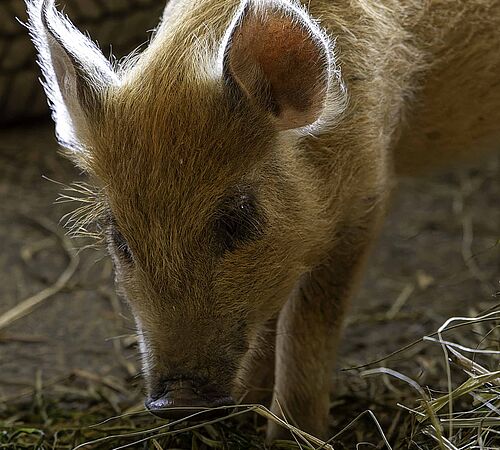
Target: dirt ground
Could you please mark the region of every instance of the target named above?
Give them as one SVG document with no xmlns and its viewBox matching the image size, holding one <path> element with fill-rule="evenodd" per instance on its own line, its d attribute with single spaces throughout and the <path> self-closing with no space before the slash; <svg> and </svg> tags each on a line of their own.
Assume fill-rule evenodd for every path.
<svg viewBox="0 0 500 450">
<path fill-rule="evenodd" d="M 435 330 L 449 317 L 475 314 L 499 304 L 500 254 L 500 157 L 494 156 L 472 169 L 464 169 L 419 180 L 404 180 L 394 193 L 394 203 L 381 238 L 373 253 L 363 285 L 350 314 L 336 374 L 337 390 L 333 405 L 332 429 L 337 430 L 362 411 L 371 409 L 380 415 L 382 425 L 390 428 L 389 416 L 402 413 L 395 403 L 388 407 L 387 396 L 382 402 L 376 393 L 391 391 L 412 398 L 412 390 L 403 384 L 361 377 L 359 372 L 344 369 L 371 362 Z M 99 380 L 108 385 L 127 386 L 126 392 L 119 393 L 132 405 L 140 401 L 141 381 L 137 374 L 137 351 L 132 343 L 133 325 L 127 309 L 114 294 L 111 262 L 104 253 L 89 249 L 80 252 L 76 272 L 60 292 L 48 298 L 26 316 L 0 329 L 0 420 L 7 404 L 24 401 L 28 408 L 35 388 L 66 380 L 65 389 L 79 389 L 83 383 Z M 52 125 L 46 124 L 0 131 L 0 317 L 25 299 L 54 284 L 70 262 L 60 218 L 72 208 L 70 204 L 53 204 L 62 188 L 57 182 L 67 183 L 84 178 L 64 158 L 57 154 Z M 434 351 L 431 343 L 424 348 L 418 346 L 381 364 L 403 372 L 423 384 L 430 383 L 437 389 L 442 388 L 439 358 L 425 357 Z M 357 439 L 364 440 L 363 428 L 357 428 Z M 365 419 L 366 429 L 375 427 L 372 419 Z M 394 437 L 399 430 L 389 430 Z"/>
</svg>

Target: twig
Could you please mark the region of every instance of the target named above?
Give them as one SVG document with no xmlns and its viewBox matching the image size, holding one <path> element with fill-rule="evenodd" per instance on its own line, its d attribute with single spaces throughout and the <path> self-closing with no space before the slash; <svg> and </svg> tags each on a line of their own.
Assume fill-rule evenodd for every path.
<svg viewBox="0 0 500 450">
<path fill-rule="evenodd" d="M 70 260 L 68 265 L 58 278 L 55 283 L 18 303 L 15 307 L 0 315 L 0 330 L 10 325 L 17 320 L 29 314 L 44 301 L 51 297 L 64 288 L 75 272 L 79 263 L 79 259 L 77 254 L 74 249 L 70 240 L 55 224 L 44 218 L 39 217 L 35 220 L 30 218 L 27 218 L 46 230 L 56 235 L 59 239 Z"/>
<path fill-rule="evenodd" d="M 72 373 L 78 377 L 92 382 L 101 384 L 106 386 L 117 392 L 122 393 L 127 393 L 127 389 L 111 378 L 109 377 L 100 376 L 91 372 L 81 369 L 74 369 Z"/>
<path fill-rule="evenodd" d="M 404 288 L 395 301 L 389 310 L 386 314 L 386 318 L 390 320 L 395 318 L 410 297 L 414 291 L 416 287 L 412 283 L 408 283 Z"/>
</svg>

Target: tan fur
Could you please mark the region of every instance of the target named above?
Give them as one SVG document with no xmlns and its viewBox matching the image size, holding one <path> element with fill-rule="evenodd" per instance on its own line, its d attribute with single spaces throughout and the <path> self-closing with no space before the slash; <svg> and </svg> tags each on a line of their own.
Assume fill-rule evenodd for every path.
<svg viewBox="0 0 500 450">
<path fill-rule="evenodd" d="M 163 25 L 147 50 L 121 70 L 121 83 L 106 90 L 101 109 L 88 114 L 92 134 L 85 143 L 87 150 L 81 162 L 103 187 L 109 207 L 134 256 L 135 266 L 128 267 L 115 255 L 118 282 L 131 305 L 144 341 L 146 379 L 151 390 L 165 373 L 197 373 L 235 394 L 256 382 L 259 360 L 265 374 L 275 338 L 276 359 L 273 410 L 279 414 L 280 406 L 297 425 L 320 436 L 327 432 L 330 381 L 342 319 L 361 273 L 364 260 L 381 222 L 396 174 L 412 174 L 438 167 L 450 160 L 475 158 L 476 152 L 498 146 L 500 127 L 500 2 L 493 0 L 363 0 L 341 1 L 313 0 L 307 3 L 309 13 L 336 39 L 337 59 L 349 95 L 346 111 L 341 81 L 332 74 L 326 123 L 305 133 L 280 132 L 260 109 L 235 100 L 216 72 L 219 49 L 240 4 L 235 0 L 176 0 L 167 8 Z M 219 259 L 212 253 L 210 224 L 221 197 L 243 185 L 254 188 L 266 220 L 262 237 Z M 267 434 L 271 440 L 284 432 L 271 423 Z M 276 334 L 263 331 L 277 317 Z"/>
</svg>

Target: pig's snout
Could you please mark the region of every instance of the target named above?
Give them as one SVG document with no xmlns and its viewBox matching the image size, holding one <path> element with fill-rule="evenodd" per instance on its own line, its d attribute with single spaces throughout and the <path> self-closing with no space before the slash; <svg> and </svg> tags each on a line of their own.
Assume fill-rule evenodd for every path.
<svg viewBox="0 0 500 450">
<path fill-rule="evenodd" d="M 188 380 L 176 380 L 174 381 L 165 381 L 161 393 L 152 393 L 145 403 L 148 410 L 155 415 L 162 418 L 175 420 L 185 418 L 191 420 L 202 420 L 208 417 L 227 414 L 229 411 L 224 408 L 217 410 L 211 410 L 207 409 L 223 406 L 228 406 L 234 404 L 233 398 L 228 394 L 223 394 L 213 387 L 208 385 L 200 386 L 193 382 Z M 196 413 L 200 413 L 192 417 L 191 416 Z"/>
</svg>

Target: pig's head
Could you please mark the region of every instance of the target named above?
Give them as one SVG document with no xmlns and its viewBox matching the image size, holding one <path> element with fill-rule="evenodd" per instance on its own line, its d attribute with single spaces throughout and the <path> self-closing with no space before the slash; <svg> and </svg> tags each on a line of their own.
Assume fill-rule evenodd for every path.
<svg viewBox="0 0 500 450">
<path fill-rule="evenodd" d="M 334 66 L 331 42 L 301 8 L 287 1 L 178 1 L 170 8 L 146 51 L 113 68 L 99 50 L 47 1 L 29 2 L 30 29 L 38 50 L 59 139 L 69 156 L 101 186 L 107 208 L 103 219 L 110 252 L 115 263 L 117 285 L 130 304 L 139 332 L 150 408 L 221 405 L 230 402 L 249 353 L 254 348 L 265 322 L 277 315 L 300 276 L 312 266 L 328 228 L 324 214 L 324 201 L 318 191 L 307 152 L 298 149 L 297 143 L 341 110 L 343 90 Z"/>
</svg>

